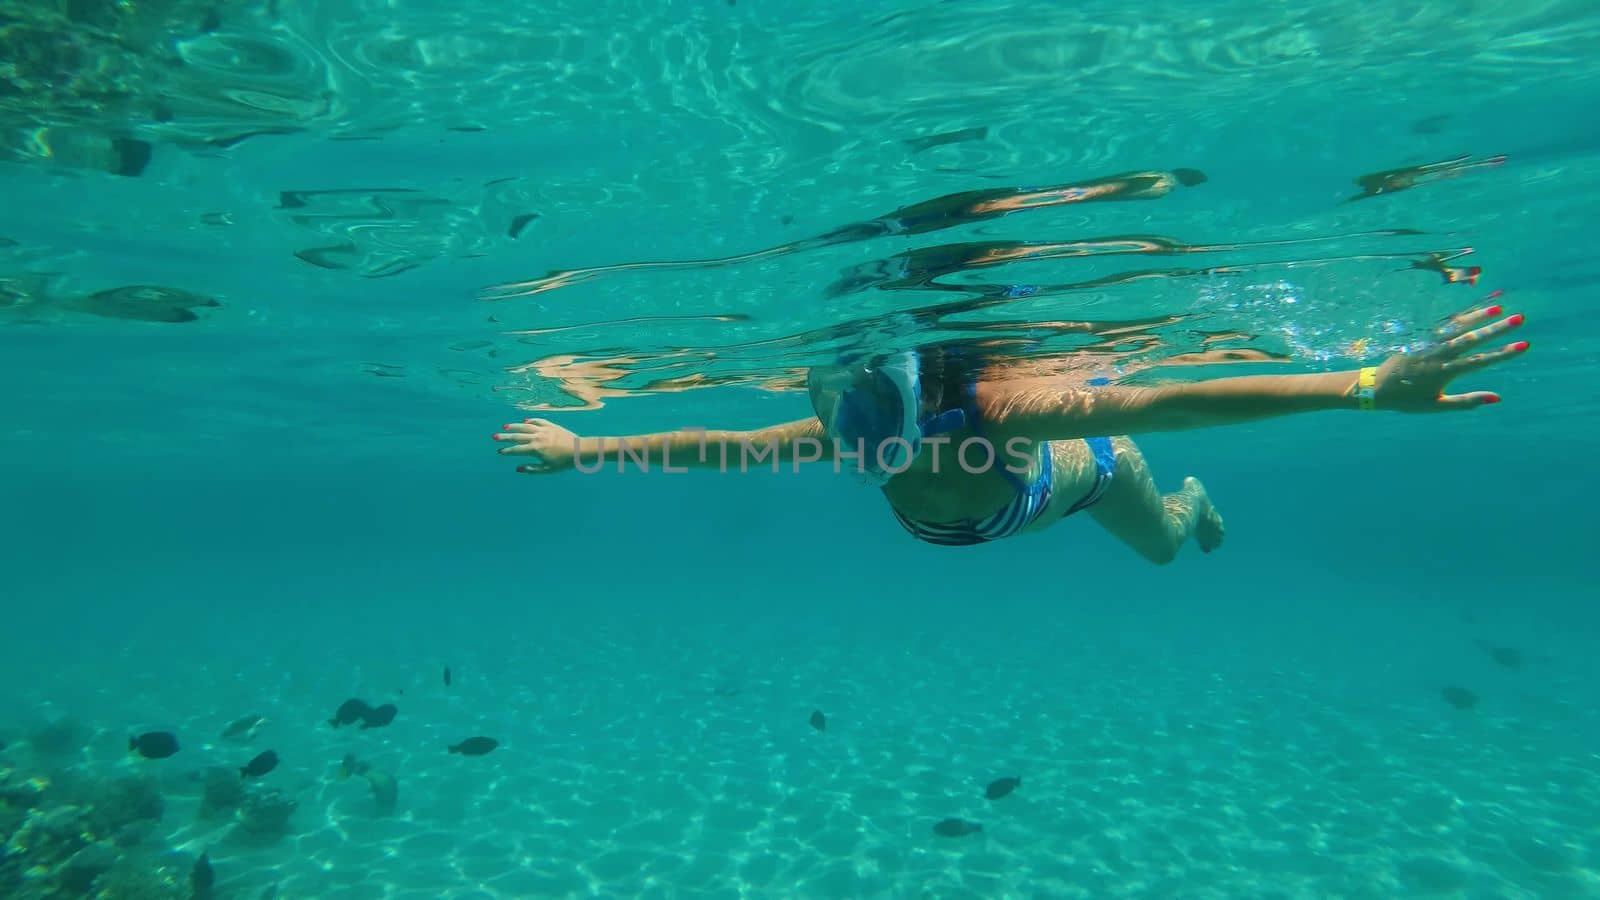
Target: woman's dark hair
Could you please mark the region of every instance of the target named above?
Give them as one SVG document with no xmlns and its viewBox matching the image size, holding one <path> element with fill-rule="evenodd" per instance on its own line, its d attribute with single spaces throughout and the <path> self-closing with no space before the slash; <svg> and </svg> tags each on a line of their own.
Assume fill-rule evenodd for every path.
<svg viewBox="0 0 1600 900">
<path fill-rule="evenodd" d="M 923 345 L 917 349 L 924 408 L 944 410 L 963 403 L 968 385 L 987 369 L 1002 361 L 1007 355 L 991 340 L 961 340 L 957 339 Z"/>
</svg>

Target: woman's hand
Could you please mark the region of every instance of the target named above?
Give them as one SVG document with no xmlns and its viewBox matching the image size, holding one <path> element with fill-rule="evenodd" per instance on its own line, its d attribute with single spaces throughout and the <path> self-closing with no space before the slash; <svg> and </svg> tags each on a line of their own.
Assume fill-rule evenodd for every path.
<svg viewBox="0 0 1600 900">
<path fill-rule="evenodd" d="M 528 474 L 548 474 L 572 469 L 579 438 L 575 433 L 544 419 L 526 419 L 521 423 L 506 424 L 505 432 L 495 434 L 493 439 L 499 442 L 511 442 L 511 446 L 503 447 L 497 452 L 501 455 L 527 456 L 532 458 L 528 462 L 518 466 L 516 472 Z"/>
<path fill-rule="evenodd" d="M 1518 314 L 1484 325 L 1502 312 L 1501 306 L 1495 305 L 1456 316 L 1441 334 L 1449 339 L 1420 352 L 1393 356 L 1378 368 L 1374 388 L 1375 409 L 1409 412 L 1437 412 L 1466 410 L 1501 401 L 1499 395 L 1489 391 L 1479 391 L 1457 394 L 1444 394 L 1445 388 L 1453 380 L 1525 352 L 1530 345 L 1525 341 L 1518 341 L 1493 350 L 1479 350 L 1490 339 L 1501 336 L 1523 324 L 1524 317 Z"/>
</svg>

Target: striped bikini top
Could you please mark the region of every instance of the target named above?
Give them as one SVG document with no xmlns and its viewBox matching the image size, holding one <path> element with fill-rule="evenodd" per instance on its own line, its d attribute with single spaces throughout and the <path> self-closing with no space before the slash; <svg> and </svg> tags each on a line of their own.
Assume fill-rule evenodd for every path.
<svg viewBox="0 0 1600 900">
<path fill-rule="evenodd" d="M 1001 467 L 1001 474 L 1016 487 L 1012 499 L 1002 508 L 984 518 L 948 523 L 919 522 L 905 515 L 891 503 L 891 509 L 902 526 L 915 537 L 925 542 L 948 546 L 962 546 L 997 540 L 1014 535 L 1034 521 L 1047 506 L 1050 496 L 1052 477 L 1052 455 L 1046 442 L 1041 442 L 1037 453 L 1038 473 L 1032 483 L 1024 483 L 1018 474 L 1009 467 Z M 958 407 L 933 418 L 947 417 L 950 424 L 946 429 L 929 429 L 930 434 L 940 430 L 953 430 L 963 424 L 970 424 L 976 432 L 980 427 L 976 404 L 976 384 L 965 378 L 958 388 L 961 402 Z"/>
<path fill-rule="evenodd" d="M 1053 474 L 1052 455 L 1048 442 L 1041 442 L 1042 451 L 1039 457 L 1039 473 L 1032 483 L 1026 484 L 1010 469 L 1001 470 L 1017 489 L 1010 502 L 989 516 L 950 523 L 917 522 L 890 505 L 895 517 L 910 534 L 922 541 L 943 546 L 966 546 L 998 540 L 1017 534 L 1038 518 L 1050 501 Z M 1095 480 L 1089 492 L 1070 507 L 1062 517 L 1070 516 L 1093 505 L 1103 497 L 1112 480 L 1115 464 L 1115 453 L 1109 437 L 1084 438 L 1092 452 L 1096 463 Z"/>
<path fill-rule="evenodd" d="M 964 546 L 998 540 L 1015 535 L 1036 520 L 1048 504 L 1051 495 L 1052 457 L 1047 443 L 1041 443 L 1042 452 L 1038 454 L 1039 475 L 1030 483 L 1024 483 L 1015 472 L 1003 467 L 1000 472 L 1017 488 L 1011 499 L 1005 506 L 986 517 L 947 523 L 921 522 L 911 519 L 896 508 L 890 506 L 898 522 L 914 537 L 928 543 L 946 546 Z"/>
</svg>

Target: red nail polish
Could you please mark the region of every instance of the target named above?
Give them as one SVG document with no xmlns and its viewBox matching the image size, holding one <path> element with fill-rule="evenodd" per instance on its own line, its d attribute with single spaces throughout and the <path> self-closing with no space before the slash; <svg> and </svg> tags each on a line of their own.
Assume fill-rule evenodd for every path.
<svg viewBox="0 0 1600 900">
<path fill-rule="evenodd" d="M 1524 320 L 1524 316 L 1521 314 L 1517 314 L 1512 316 L 1507 320 L 1510 325 L 1520 325 Z"/>
<path fill-rule="evenodd" d="M 1502 311 L 1502 306 L 1496 305 L 1488 308 L 1485 312 L 1485 316 L 1498 316 Z"/>
<path fill-rule="evenodd" d="M 1490 395 L 1483 400 L 1483 404 L 1492 404 L 1500 402 L 1501 398 L 1497 395 Z"/>
<path fill-rule="evenodd" d="M 1525 341 L 1518 341 L 1511 345 L 1510 349 L 1517 352 L 1525 351 L 1530 347 L 1529 342 Z"/>
<path fill-rule="evenodd" d="M 1492 300 L 1497 298 L 1503 295 L 1503 289 L 1496 289 L 1489 294 L 1486 299 Z M 1497 310 L 1500 307 L 1496 307 Z"/>
</svg>

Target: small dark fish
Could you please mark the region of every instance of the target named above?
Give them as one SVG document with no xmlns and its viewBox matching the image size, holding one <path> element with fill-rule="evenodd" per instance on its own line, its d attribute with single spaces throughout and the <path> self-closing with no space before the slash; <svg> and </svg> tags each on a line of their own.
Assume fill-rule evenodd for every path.
<svg viewBox="0 0 1600 900">
<path fill-rule="evenodd" d="M 1010 794 L 1020 786 L 1021 780 L 1017 777 L 1003 777 L 990 783 L 985 790 L 985 798 L 992 800 L 1002 798 Z"/>
<path fill-rule="evenodd" d="M 514 218 L 510 224 L 508 231 L 508 236 L 513 239 L 517 239 L 528 224 L 540 218 L 540 214 L 536 213 L 520 214 Z"/>
<path fill-rule="evenodd" d="M 395 719 L 398 710 L 394 704 L 385 704 L 378 707 L 368 709 L 362 716 L 363 722 L 361 726 L 363 730 L 370 728 L 387 726 Z"/>
<path fill-rule="evenodd" d="M 480 736 L 467 739 L 457 744 L 448 747 L 448 753 L 470 756 L 479 756 L 489 753 L 498 746 L 498 741 L 487 737 Z"/>
<path fill-rule="evenodd" d="M 193 866 L 190 877 L 191 895 L 191 900 L 208 900 L 213 897 L 214 881 L 214 873 L 209 861 L 208 851 L 202 853 Z"/>
<path fill-rule="evenodd" d="M 137 750 L 141 756 L 150 759 L 160 759 L 172 756 L 180 749 L 175 735 L 168 732 L 149 732 L 129 739 L 129 750 Z"/>
<path fill-rule="evenodd" d="M 352 724 L 368 715 L 372 710 L 363 700 L 352 698 L 347 700 L 339 706 L 334 717 L 329 721 L 333 727 Z"/>
<path fill-rule="evenodd" d="M 278 765 L 278 758 L 274 751 L 268 750 L 259 754 L 246 765 L 240 769 L 241 778 L 248 777 L 260 777 L 272 771 Z"/>
<path fill-rule="evenodd" d="M 1442 689 L 1440 693 L 1444 700 L 1456 709 L 1469 709 L 1475 707 L 1478 703 L 1480 698 L 1473 692 L 1465 688 L 1450 686 Z"/>
<path fill-rule="evenodd" d="M 1479 646 L 1497 663 L 1507 668 L 1520 669 L 1526 664 L 1526 658 L 1521 651 L 1512 647 L 1491 645 L 1480 641 Z"/>
<path fill-rule="evenodd" d="M 957 818 L 948 818 L 933 825 L 934 834 L 945 837 L 962 837 L 981 832 L 983 828 L 981 824 Z"/>
<path fill-rule="evenodd" d="M 825 731 L 826 721 L 824 714 L 819 710 L 813 712 L 809 719 L 809 724 L 816 730 L 820 732 Z"/>
<path fill-rule="evenodd" d="M 451 686 L 452 680 L 451 669 L 447 666 L 445 666 L 443 674 L 443 680 L 446 687 Z"/>
<path fill-rule="evenodd" d="M 247 739 L 253 737 L 255 733 L 265 722 L 264 717 L 257 715 L 250 715 L 239 718 L 228 725 L 222 733 L 222 737 L 229 739 Z"/>
</svg>

